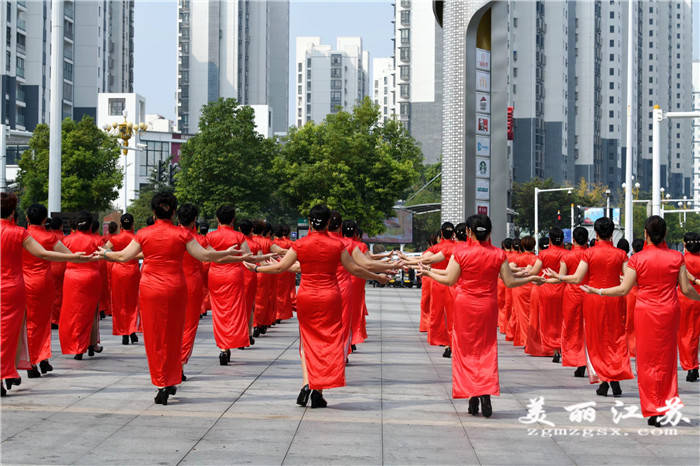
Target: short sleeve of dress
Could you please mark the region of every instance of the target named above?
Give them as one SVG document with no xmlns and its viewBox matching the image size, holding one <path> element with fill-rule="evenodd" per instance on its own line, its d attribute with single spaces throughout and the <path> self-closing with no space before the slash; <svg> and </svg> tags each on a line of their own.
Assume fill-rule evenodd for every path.
<svg viewBox="0 0 700 466">
<path fill-rule="evenodd" d="M 590 265 L 592 252 L 593 252 L 593 248 L 587 248 L 583 253 L 581 256 L 581 261 L 585 261 L 586 262 Z"/>
<path fill-rule="evenodd" d="M 181 241 L 185 244 L 189 243 L 193 238 L 192 232 L 190 230 L 183 228 L 179 228 L 179 232 Z"/>
<path fill-rule="evenodd" d="M 23 242 L 30 236 L 29 232 L 25 229 L 24 228 L 20 228 L 20 231 L 21 243 L 25 243 Z"/>
<path fill-rule="evenodd" d="M 634 253 L 631 258 L 628 260 L 627 265 L 630 269 L 637 270 L 639 259 L 639 253 Z"/>
<path fill-rule="evenodd" d="M 506 252 L 501 249 L 499 249 L 498 252 L 497 263 L 498 261 L 499 266 L 507 259 L 507 255 Z"/>
<path fill-rule="evenodd" d="M 146 228 L 142 228 L 137 231 L 134 238 L 136 242 L 142 245 L 143 244 L 143 240 L 145 239 L 147 235 Z"/>
</svg>

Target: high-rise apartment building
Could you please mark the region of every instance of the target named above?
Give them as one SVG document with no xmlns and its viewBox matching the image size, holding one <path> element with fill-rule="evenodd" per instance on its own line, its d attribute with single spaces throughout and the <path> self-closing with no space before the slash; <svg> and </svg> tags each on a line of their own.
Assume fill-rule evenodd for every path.
<svg viewBox="0 0 700 466">
<path fill-rule="evenodd" d="M 335 49 L 328 45 L 321 44 L 320 37 L 296 37 L 296 109 L 295 118 L 296 126 L 300 127 L 309 121 L 321 122 L 330 113 L 335 113 L 340 110 L 349 111 L 365 97 L 369 95 L 369 52 L 363 49 L 361 37 L 338 37 Z"/>
<path fill-rule="evenodd" d="M 285 133 L 287 129 L 288 108 L 289 44 L 289 4 L 287 0 L 234 0 L 225 2 L 217 0 L 179 0 L 178 5 L 177 126 L 182 133 L 193 133 L 197 131 L 202 106 L 222 98 L 235 98 L 243 105 L 267 105 L 271 112 L 273 133 Z"/>
<path fill-rule="evenodd" d="M 372 62 L 372 98 L 374 103 L 379 106 L 380 116 L 380 120 L 384 122 L 395 117 L 395 111 L 394 60 L 391 58 L 374 58 Z"/>
<path fill-rule="evenodd" d="M 696 208 L 700 203 L 700 121 L 696 119 L 691 122 L 692 128 L 693 158 L 693 197 Z M 700 60 L 692 62 L 693 97 L 692 99 L 694 111 L 700 111 Z"/>
<path fill-rule="evenodd" d="M 63 35 L 63 117 L 71 117 L 78 120 L 84 115 L 97 116 L 97 94 L 101 92 L 131 92 L 133 87 L 133 2 L 129 0 L 92 2 L 65 0 L 64 4 Z M 5 37 L 0 48 L 0 69 L 2 73 L 2 105 L 0 109 L 0 121 L 14 129 L 33 130 L 37 124 L 49 121 L 50 79 L 51 2 L 18 0 L 5 2 L 0 10 L 0 22 L 5 27 Z"/>
<path fill-rule="evenodd" d="M 394 24 L 395 108 L 396 117 L 407 129 L 420 145 L 426 162 L 433 163 L 440 161 L 442 121 L 442 30 L 435 19 L 432 8 L 432 2 L 419 0 L 396 0 L 394 4 L 395 13 Z"/>
</svg>

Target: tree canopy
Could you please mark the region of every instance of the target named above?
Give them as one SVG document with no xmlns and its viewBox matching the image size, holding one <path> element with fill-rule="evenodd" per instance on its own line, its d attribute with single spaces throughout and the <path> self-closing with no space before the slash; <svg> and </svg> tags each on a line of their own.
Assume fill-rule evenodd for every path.
<svg viewBox="0 0 700 466">
<path fill-rule="evenodd" d="M 122 173 L 117 164 L 120 152 L 117 140 L 96 127 L 93 119 L 86 115 L 79 123 L 67 118 L 62 123 L 62 161 L 61 206 L 63 211 L 87 210 L 96 212 L 108 209 L 112 201 L 118 197 L 118 190 L 122 184 Z M 19 164 L 18 182 L 21 195 L 21 207 L 25 208 L 34 203 L 47 203 L 48 196 L 49 146 L 49 126 L 41 123 L 35 129 L 29 143 L 30 148 L 22 154 Z"/>
<path fill-rule="evenodd" d="M 223 203 L 234 203 L 240 216 L 260 216 L 266 213 L 275 184 L 272 174 L 272 162 L 277 146 L 273 140 L 265 138 L 255 131 L 254 112 L 250 106 L 240 106 L 235 99 L 229 98 L 216 101 L 204 106 L 199 124 L 200 132 L 186 142 L 181 148 L 180 163 L 181 170 L 176 176 L 176 194 L 180 202 L 190 202 L 200 207 L 202 217 L 213 218 L 216 209 Z"/>
<path fill-rule="evenodd" d="M 380 126 L 378 107 L 366 98 L 351 113 L 343 111 L 328 115 L 324 121 L 317 124 L 310 122 L 300 128 L 292 128 L 274 163 L 274 171 L 279 183 L 277 193 L 282 200 L 302 213 L 307 212 L 315 204 L 324 203 L 333 209 L 340 211 L 343 216 L 354 219 L 370 235 L 381 233 L 384 229 L 383 220 L 392 215 L 394 205 L 418 179 L 421 169 L 421 152 L 414 140 L 400 123 L 390 120 Z"/>
</svg>

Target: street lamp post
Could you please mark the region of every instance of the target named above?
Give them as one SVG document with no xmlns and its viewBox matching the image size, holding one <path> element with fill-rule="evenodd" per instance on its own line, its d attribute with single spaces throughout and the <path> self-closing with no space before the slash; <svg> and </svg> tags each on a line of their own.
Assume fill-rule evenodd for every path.
<svg viewBox="0 0 700 466">
<path fill-rule="evenodd" d="M 567 191 L 570 195 L 572 192 L 572 188 L 558 188 L 542 189 L 535 187 L 534 190 L 535 216 L 534 220 L 535 238 L 535 252 L 538 253 L 539 249 L 539 237 L 538 239 L 539 231 L 539 225 L 538 220 L 539 212 L 538 199 L 540 193 L 548 192 Z"/>
<path fill-rule="evenodd" d="M 633 196 L 632 187 L 633 173 L 632 166 L 634 162 L 633 155 L 633 130 L 632 126 L 633 118 L 633 109 L 632 102 L 634 98 L 633 92 L 634 88 L 633 84 L 635 79 L 634 72 L 634 59 L 635 43 L 634 24 L 635 20 L 634 15 L 634 11 L 637 7 L 632 0 L 628 0 L 628 34 L 627 43 L 628 47 L 627 54 L 627 92 L 626 137 L 625 198 L 625 237 L 631 242 L 633 238 Z"/>
<path fill-rule="evenodd" d="M 127 113 L 124 109 L 123 116 L 124 120 L 120 123 L 114 122 L 110 125 L 108 122 L 102 129 L 107 133 L 116 136 L 121 142 L 122 153 L 124 156 L 124 177 L 123 181 L 124 195 L 124 199 L 123 212 L 126 213 L 128 205 L 128 163 L 128 150 L 136 150 L 136 148 L 129 147 L 129 140 L 138 133 L 147 129 L 147 124 L 143 122 L 136 124 L 127 120 Z"/>
</svg>

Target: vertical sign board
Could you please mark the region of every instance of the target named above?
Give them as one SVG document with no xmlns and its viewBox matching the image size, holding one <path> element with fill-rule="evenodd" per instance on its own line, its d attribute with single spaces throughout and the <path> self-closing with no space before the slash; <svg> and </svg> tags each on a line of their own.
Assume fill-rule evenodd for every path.
<svg viewBox="0 0 700 466">
<path fill-rule="evenodd" d="M 477 214 L 489 215 L 490 195 L 490 170 L 491 98 L 491 52 L 487 50 L 476 48 L 476 90 L 475 94 L 476 114 L 475 140 L 476 144 L 475 151 L 476 156 L 475 177 L 476 175 L 475 209 Z"/>
</svg>

